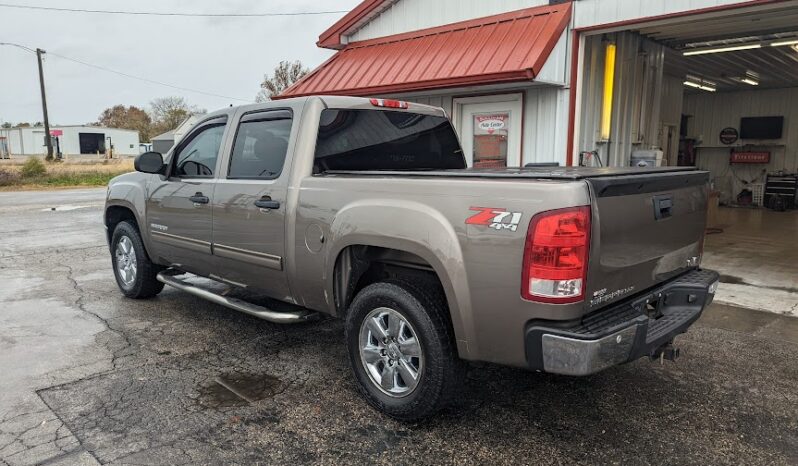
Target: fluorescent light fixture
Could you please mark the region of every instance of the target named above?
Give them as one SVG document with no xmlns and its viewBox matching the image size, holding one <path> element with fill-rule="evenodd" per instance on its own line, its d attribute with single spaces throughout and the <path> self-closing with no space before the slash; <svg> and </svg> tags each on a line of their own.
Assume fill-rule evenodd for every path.
<svg viewBox="0 0 798 466">
<path fill-rule="evenodd" d="M 776 47 L 781 46 L 793 45 L 798 44 L 798 38 L 794 38 L 792 39 L 780 40 L 773 42 L 770 43 L 770 46 Z"/>
<path fill-rule="evenodd" d="M 762 47 L 762 43 L 756 43 L 754 44 L 745 44 L 712 48 L 707 48 L 691 50 L 684 51 L 683 54 L 685 56 L 690 56 L 708 54 L 744 50 L 753 49 L 757 49 Z"/>
<path fill-rule="evenodd" d="M 745 77 L 740 79 L 741 82 L 754 86 L 760 85 L 759 84 L 759 82 L 749 77 Z"/>
<path fill-rule="evenodd" d="M 611 126 L 615 68 L 616 46 L 614 43 L 607 43 L 605 53 L 605 62 L 602 107 L 600 126 L 600 138 L 603 140 L 609 140 L 611 131 Z"/>
<path fill-rule="evenodd" d="M 688 75 L 683 83 L 686 86 L 710 92 L 716 92 L 716 83 L 709 81 L 696 77 Z"/>
</svg>

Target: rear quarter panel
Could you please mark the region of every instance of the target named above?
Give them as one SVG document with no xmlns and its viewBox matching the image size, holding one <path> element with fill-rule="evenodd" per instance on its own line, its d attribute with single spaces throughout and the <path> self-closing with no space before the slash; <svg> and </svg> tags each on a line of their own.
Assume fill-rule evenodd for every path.
<svg viewBox="0 0 798 466">
<path fill-rule="evenodd" d="M 586 182 L 433 178 L 325 175 L 305 177 L 301 182 L 296 212 L 294 249 L 296 272 L 291 286 L 306 306 L 335 314 L 332 275 L 338 254 L 348 245 L 361 244 L 392 248 L 413 253 L 425 259 L 437 273 L 446 292 L 459 352 L 462 358 L 523 366 L 525 362 L 523 336 L 525 323 L 531 319 L 567 319 L 582 315 L 583 303 L 567 305 L 544 305 L 523 300 L 520 295 L 522 256 L 529 220 L 538 212 L 565 207 L 590 204 Z M 467 219 L 479 213 L 476 207 L 501 209 L 520 215 L 516 229 L 505 228 L 498 230 L 482 224 L 466 224 Z M 313 239 L 320 234 L 327 238 L 320 248 Z"/>
</svg>

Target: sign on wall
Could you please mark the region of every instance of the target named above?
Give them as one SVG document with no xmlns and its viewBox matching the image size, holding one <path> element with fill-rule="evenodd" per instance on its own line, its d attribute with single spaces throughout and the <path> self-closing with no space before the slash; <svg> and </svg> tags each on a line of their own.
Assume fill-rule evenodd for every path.
<svg viewBox="0 0 798 466">
<path fill-rule="evenodd" d="M 736 128 L 730 127 L 722 129 L 719 135 L 720 142 L 726 145 L 734 144 L 739 138 L 739 134 Z"/>
<path fill-rule="evenodd" d="M 741 152 L 731 151 L 730 162 L 732 164 L 766 164 L 770 162 L 770 152 L 764 151 L 753 151 Z"/>
</svg>

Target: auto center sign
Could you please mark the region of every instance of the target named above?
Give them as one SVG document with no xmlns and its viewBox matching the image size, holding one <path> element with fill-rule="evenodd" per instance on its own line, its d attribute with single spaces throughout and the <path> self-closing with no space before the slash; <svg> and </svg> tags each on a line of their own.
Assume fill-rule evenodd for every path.
<svg viewBox="0 0 798 466">
<path fill-rule="evenodd" d="M 490 115 L 478 115 L 475 117 L 477 126 L 479 130 L 492 134 L 496 131 L 506 129 L 508 114 L 492 114 Z"/>
</svg>

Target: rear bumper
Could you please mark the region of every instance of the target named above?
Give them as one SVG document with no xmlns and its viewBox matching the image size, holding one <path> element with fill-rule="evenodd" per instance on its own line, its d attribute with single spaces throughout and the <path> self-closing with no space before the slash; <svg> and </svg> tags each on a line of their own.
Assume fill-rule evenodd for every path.
<svg viewBox="0 0 798 466">
<path fill-rule="evenodd" d="M 675 336 L 682 333 L 699 318 L 703 309 L 712 302 L 719 278 L 718 273 L 710 270 L 693 270 L 653 289 L 647 293 L 586 316 L 578 321 L 563 324 L 555 322 L 532 322 L 526 327 L 525 340 L 527 363 L 531 369 L 567 375 L 588 375 L 616 365 L 632 361 L 645 356 L 654 356 L 665 345 L 673 341 Z"/>
</svg>

